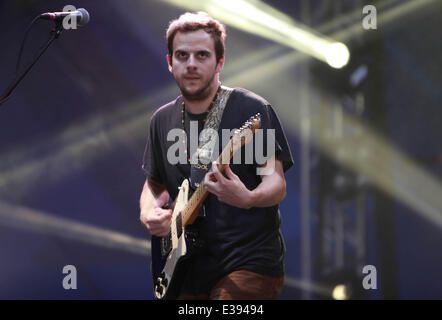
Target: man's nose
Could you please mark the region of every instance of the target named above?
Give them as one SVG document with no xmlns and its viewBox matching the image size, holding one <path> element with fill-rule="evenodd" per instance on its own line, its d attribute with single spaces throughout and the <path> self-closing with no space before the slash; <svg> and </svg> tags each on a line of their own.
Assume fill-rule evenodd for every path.
<svg viewBox="0 0 442 320">
<path fill-rule="evenodd" d="M 187 62 L 187 68 L 191 69 L 195 69 L 197 66 L 197 62 L 195 56 L 192 54 L 190 54 Z"/>
</svg>

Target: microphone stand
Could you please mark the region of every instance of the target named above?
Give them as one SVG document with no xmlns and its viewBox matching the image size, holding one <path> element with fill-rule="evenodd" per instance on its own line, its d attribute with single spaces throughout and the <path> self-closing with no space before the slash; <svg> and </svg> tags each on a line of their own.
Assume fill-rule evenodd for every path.
<svg viewBox="0 0 442 320">
<path fill-rule="evenodd" d="M 28 67 L 16 80 L 9 88 L 5 94 L 1 97 L 0 98 L 0 105 L 1 105 L 11 98 L 13 92 L 16 88 L 18 85 L 29 72 L 49 47 L 55 39 L 58 39 L 60 35 L 63 30 L 62 21 L 55 21 L 55 29 L 51 31 L 51 37 L 48 41 L 44 47 L 39 53 L 38 55 L 34 60 Z"/>
</svg>

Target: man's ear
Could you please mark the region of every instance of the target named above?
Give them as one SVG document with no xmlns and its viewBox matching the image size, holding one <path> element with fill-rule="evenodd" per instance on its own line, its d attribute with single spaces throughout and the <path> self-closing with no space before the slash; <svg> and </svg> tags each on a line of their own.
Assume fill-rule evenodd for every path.
<svg viewBox="0 0 442 320">
<path fill-rule="evenodd" d="M 170 55 L 168 54 L 167 54 L 166 58 L 167 56 L 168 68 L 169 70 L 172 74 L 172 60 Z"/>
<path fill-rule="evenodd" d="M 225 60 L 225 56 L 224 56 L 222 57 L 221 57 L 216 67 L 216 73 L 220 73 L 222 71 L 224 64 Z"/>
</svg>

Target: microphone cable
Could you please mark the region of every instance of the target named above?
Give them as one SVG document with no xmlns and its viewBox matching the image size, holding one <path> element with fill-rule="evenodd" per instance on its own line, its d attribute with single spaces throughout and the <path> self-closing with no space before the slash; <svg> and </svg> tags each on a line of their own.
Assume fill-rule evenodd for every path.
<svg viewBox="0 0 442 320">
<path fill-rule="evenodd" d="M 29 33 L 35 23 L 39 20 L 40 16 L 39 14 L 38 16 L 33 19 L 33 20 L 27 28 L 24 35 L 21 45 L 18 57 L 16 64 L 15 74 L 15 78 L 13 79 L 16 79 L 18 74 L 19 69 L 22 56 L 25 44 Z"/>
<path fill-rule="evenodd" d="M 51 37 L 43 47 L 34 59 L 34 60 L 24 72 L 20 76 L 18 74 L 22 58 L 26 40 L 30 31 L 34 25 L 41 15 L 39 15 L 33 19 L 33 20 L 26 30 L 24 37 L 22 41 L 16 65 L 15 75 L 12 83 L 5 92 L 3 96 L 0 97 L 0 105 L 9 100 L 13 92 L 18 85 L 32 68 L 37 62 L 43 54 L 48 48 L 54 40 L 58 38 L 61 33 L 63 29 L 61 23 L 56 23 L 55 29 L 51 31 Z"/>
</svg>

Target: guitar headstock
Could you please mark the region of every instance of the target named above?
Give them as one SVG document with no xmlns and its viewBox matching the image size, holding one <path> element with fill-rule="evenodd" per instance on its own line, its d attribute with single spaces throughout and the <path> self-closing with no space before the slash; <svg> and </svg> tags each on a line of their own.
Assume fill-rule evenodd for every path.
<svg viewBox="0 0 442 320">
<path fill-rule="evenodd" d="M 261 115 L 262 114 L 258 113 L 253 116 L 242 125 L 239 129 L 235 130 L 232 140 L 233 152 L 240 148 L 251 141 L 256 130 L 260 128 L 261 124 Z"/>
</svg>

